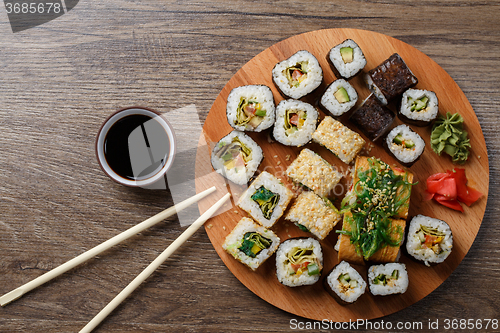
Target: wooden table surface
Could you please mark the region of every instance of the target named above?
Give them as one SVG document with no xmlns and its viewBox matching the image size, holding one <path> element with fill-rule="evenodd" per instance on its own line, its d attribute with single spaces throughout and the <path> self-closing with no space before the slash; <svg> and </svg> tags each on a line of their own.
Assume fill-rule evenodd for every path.
<svg viewBox="0 0 500 333">
<path fill-rule="evenodd" d="M 442 332 L 447 319 L 483 320 L 483 328 L 469 331 L 484 331 L 485 319 L 500 319 L 500 225 L 497 220 L 500 213 L 500 140 L 498 100 L 500 79 L 500 1 L 296 1 L 139 1 L 109 0 L 104 1 L 80 1 L 75 8 L 55 20 L 25 31 L 13 33 L 3 6 L 0 14 L 0 295 L 12 290 L 171 205 L 171 192 L 128 188 L 112 182 L 101 170 L 95 158 L 94 143 L 97 130 L 108 115 L 121 107 L 143 105 L 164 113 L 194 103 L 203 121 L 221 89 L 237 70 L 258 53 L 279 41 L 300 33 L 327 28 L 354 28 L 376 31 L 402 40 L 428 55 L 448 72 L 467 96 L 479 119 L 487 145 L 490 168 L 490 189 L 485 216 L 477 237 L 465 259 L 444 283 L 426 298 L 399 312 L 372 322 L 382 326 L 390 322 L 395 330 L 397 323 L 409 325 L 419 321 L 427 332 L 429 321 L 438 321 Z M 310 322 L 269 305 L 246 289 L 222 263 L 204 231 L 200 230 L 97 328 L 97 332 L 289 332 L 295 322 Z M 42 286 L 0 310 L 0 332 L 77 332 L 184 230 L 174 216 Z"/>
</svg>

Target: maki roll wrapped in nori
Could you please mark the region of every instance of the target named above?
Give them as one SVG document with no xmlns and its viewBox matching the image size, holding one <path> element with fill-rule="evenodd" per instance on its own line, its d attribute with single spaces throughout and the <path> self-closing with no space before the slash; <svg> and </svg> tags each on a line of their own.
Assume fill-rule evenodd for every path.
<svg viewBox="0 0 500 333">
<path fill-rule="evenodd" d="M 236 130 L 245 131 L 252 131 L 259 132 L 268 128 L 274 124 L 275 116 L 275 107 L 273 94 L 270 88 L 264 85 L 248 85 L 238 87 L 233 89 L 228 96 L 226 110 L 228 123 Z"/>
<path fill-rule="evenodd" d="M 297 225 L 300 229 L 311 233 L 322 241 L 342 218 L 338 211 L 328 199 L 324 199 L 309 191 L 303 191 L 297 198 L 289 210 L 285 218 Z"/>
<path fill-rule="evenodd" d="M 321 83 L 323 79 L 323 74 L 321 66 L 315 57 L 308 51 L 303 50 L 297 52 L 289 58 L 276 64 L 272 71 L 273 81 L 282 94 L 290 98 L 299 99 L 315 90 Z"/>
<path fill-rule="evenodd" d="M 425 143 L 423 139 L 415 132 L 406 125 L 399 125 L 390 131 L 386 138 L 386 145 L 391 154 L 403 165 L 409 167 L 418 160 L 424 151 Z"/>
<path fill-rule="evenodd" d="M 321 246 L 319 242 L 312 238 L 296 238 L 294 239 L 289 239 L 281 243 L 276 253 L 276 274 L 279 282 L 286 286 L 293 287 L 307 285 L 311 285 L 315 283 L 319 280 L 323 267 L 323 255 Z"/>
<path fill-rule="evenodd" d="M 281 101 L 276 108 L 276 118 L 275 125 L 273 129 L 273 138 L 282 144 L 289 146 L 301 146 L 306 144 L 311 140 L 312 134 L 316 128 L 318 116 L 318 112 L 315 107 L 305 102 L 297 100 L 290 99 Z"/>
<path fill-rule="evenodd" d="M 438 100 L 436 94 L 431 91 L 415 89 L 408 89 L 402 96 L 400 107 L 398 111 L 398 116 L 403 122 L 418 126 L 426 126 L 433 122 L 438 117 Z"/>
<path fill-rule="evenodd" d="M 394 121 L 395 115 L 392 111 L 385 106 L 371 93 L 352 114 L 349 119 L 371 140 L 375 141 L 384 135 L 389 129 Z"/>
<path fill-rule="evenodd" d="M 265 227 L 268 228 L 272 227 L 277 220 L 281 217 L 287 207 L 293 196 L 292 191 L 287 188 L 279 179 L 264 170 L 252 183 L 248 188 L 241 196 L 238 202 L 238 206 L 249 214 L 259 223 Z"/>
<path fill-rule="evenodd" d="M 321 98 L 319 102 L 320 107 L 324 109 L 331 115 L 335 117 L 338 117 L 349 111 L 356 103 L 358 99 L 358 96 L 356 91 L 348 82 L 343 79 L 338 79 L 330 84 Z"/>
<path fill-rule="evenodd" d="M 324 281 L 324 285 L 329 294 L 342 304 L 350 304 L 355 302 L 365 292 L 367 284 L 362 277 L 350 264 L 345 261 L 342 261 L 329 273 Z"/>
<path fill-rule="evenodd" d="M 279 237 L 274 232 L 259 225 L 249 218 L 243 217 L 236 226 L 226 238 L 222 246 L 224 250 L 234 257 L 236 259 L 250 268 L 250 269 L 255 270 L 276 251 L 279 245 L 280 241 Z"/>
<path fill-rule="evenodd" d="M 417 215 L 411 220 L 407 237 L 406 249 L 409 255 L 420 261 L 423 261 L 427 266 L 443 262 L 451 253 L 453 246 L 453 241 L 452 232 L 448 224 L 441 220 L 422 215 Z"/>
<path fill-rule="evenodd" d="M 400 95 L 409 88 L 413 87 L 418 83 L 418 79 L 413 74 L 399 54 L 395 53 L 375 68 L 369 71 L 366 76 L 366 80 L 369 88 L 384 105 L 385 105 L 394 98 Z"/>
<path fill-rule="evenodd" d="M 211 160 L 212 166 L 216 172 L 220 174 L 234 183 L 240 185 L 246 185 L 255 173 L 263 158 L 263 152 L 259 145 L 254 140 L 244 133 L 236 130 L 234 130 L 221 139 L 215 146 L 212 151 Z"/>
<path fill-rule="evenodd" d="M 382 295 L 401 294 L 406 292 L 409 283 L 406 265 L 402 263 L 389 263 L 384 265 L 374 265 L 369 268 L 368 273 L 368 279 L 370 291 L 373 295 Z"/>
<path fill-rule="evenodd" d="M 347 80 L 358 74 L 365 66 L 367 62 L 361 49 L 356 42 L 350 39 L 348 39 L 333 47 L 328 54 L 327 58 L 336 76 L 341 77 Z"/>
</svg>

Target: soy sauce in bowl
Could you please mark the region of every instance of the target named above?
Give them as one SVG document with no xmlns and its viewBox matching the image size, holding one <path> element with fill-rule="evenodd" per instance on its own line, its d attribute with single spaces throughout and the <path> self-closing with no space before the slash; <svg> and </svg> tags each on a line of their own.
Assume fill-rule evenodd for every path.
<svg viewBox="0 0 500 333">
<path fill-rule="evenodd" d="M 125 185 L 134 186 L 143 186 L 151 184 L 161 178 L 171 165 L 175 149 L 175 142 L 173 132 L 168 123 L 161 115 L 149 109 L 135 108 L 130 108 L 119 111 L 111 116 L 103 125 L 98 135 L 96 145 L 98 160 L 106 174 L 116 181 Z"/>
</svg>

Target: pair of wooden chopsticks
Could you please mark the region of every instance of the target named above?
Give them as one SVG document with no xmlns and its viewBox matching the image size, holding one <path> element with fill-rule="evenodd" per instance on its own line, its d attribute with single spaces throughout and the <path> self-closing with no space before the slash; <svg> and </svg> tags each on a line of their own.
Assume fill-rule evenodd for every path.
<svg viewBox="0 0 500 333">
<path fill-rule="evenodd" d="M 0 297 L 0 305 L 4 306 L 17 299 L 26 293 L 60 275 L 117 244 L 171 216 L 177 212 L 182 210 L 205 197 L 216 190 L 215 186 L 208 189 L 182 202 L 159 213 L 137 225 L 95 247 L 35 279 Z M 79 332 L 86 333 L 90 332 L 104 319 L 145 280 L 174 252 L 204 224 L 227 200 L 231 195 L 227 193 L 202 215 L 173 242 L 145 269 L 101 311 Z"/>
</svg>

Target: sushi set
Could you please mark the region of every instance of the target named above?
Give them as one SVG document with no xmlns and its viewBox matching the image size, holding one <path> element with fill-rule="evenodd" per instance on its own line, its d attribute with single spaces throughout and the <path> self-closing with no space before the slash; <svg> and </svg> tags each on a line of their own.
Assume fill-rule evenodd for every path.
<svg viewBox="0 0 500 333">
<path fill-rule="evenodd" d="M 204 175 L 215 174 L 212 180 L 229 188 L 233 195 L 232 206 L 204 226 L 215 249 L 229 270 L 249 289 L 264 300 L 288 312 L 310 319 L 340 321 L 377 318 L 394 313 L 418 301 L 436 289 L 457 267 L 471 246 L 482 222 L 488 194 L 489 169 L 485 142 L 475 113 L 460 88 L 444 70 L 426 55 L 404 42 L 374 32 L 351 29 L 329 29 L 294 36 L 263 51 L 245 65 L 230 79 L 213 104 L 204 125 L 196 162 L 197 192 L 211 185 Z M 426 186 L 427 177 L 458 167 L 465 169 L 469 185 L 484 195 L 478 201 L 458 211 L 439 204 L 429 196 Z M 436 154 L 431 142 L 432 123 L 439 117 L 448 113 L 460 113 L 460 130 L 433 138 L 445 153 L 456 150 L 446 148 L 449 140 L 465 139 L 458 158 Z M 447 119 L 438 121 L 448 124 L 454 121 Z M 466 162 L 458 166 L 453 161 Z"/>
</svg>

